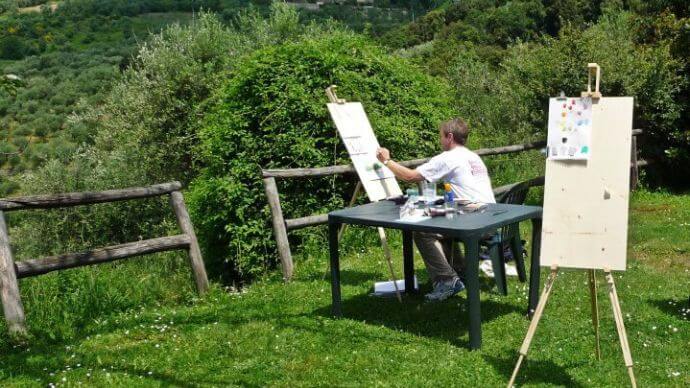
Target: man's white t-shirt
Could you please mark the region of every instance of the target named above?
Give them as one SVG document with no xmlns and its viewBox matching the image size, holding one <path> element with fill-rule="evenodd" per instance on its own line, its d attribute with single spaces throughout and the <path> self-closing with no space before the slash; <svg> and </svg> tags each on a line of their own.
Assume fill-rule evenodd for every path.
<svg viewBox="0 0 690 388">
<path fill-rule="evenodd" d="M 486 166 L 478 155 L 463 146 L 457 146 L 452 149 L 441 153 L 416 169 L 428 182 L 436 182 L 440 180 L 449 182 L 456 198 L 466 200 L 485 203 L 495 203 L 495 200 L 490 180 Z"/>
</svg>

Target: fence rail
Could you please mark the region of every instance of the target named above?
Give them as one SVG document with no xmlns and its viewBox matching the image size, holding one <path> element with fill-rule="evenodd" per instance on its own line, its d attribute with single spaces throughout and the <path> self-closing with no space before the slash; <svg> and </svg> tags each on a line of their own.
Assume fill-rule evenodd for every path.
<svg viewBox="0 0 690 388">
<path fill-rule="evenodd" d="M 203 295 L 208 289 L 208 279 L 194 230 L 180 190 L 182 186 L 178 181 L 149 186 L 96 192 L 81 192 L 9 198 L 0 199 L 0 295 L 10 335 L 23 337 L 26 333 L 25 317 L 20 295 L 17 279 L 35 276 L 59 270 L 103 263 L 158 252 L 183 249 L 188 250 L 189 260 L 198 293 Z M 76 206 L 154 197 L 167 194 L 182 234 L 126 243 L 78 253 L 71 253 L 15 262 L 11 250 L 8 230 L 3 212 L 27 209 L 44 209 Z"/>
<path fill-rule="evenodd" d="M 303 228 L 327 223 L 328 215 L 324 214 L 312 215 L 290 219 L 284 219 L 276 179 L 295 179 L 312 178 L 336 175 L 353 175 L 357 172 L 352 164 L 312 168 L 276 169 L 261 169 L 266 194 L 271 213 L 272 221 L 278 252 L 282 267 L 284 281 L 289 281 L 292 276 L 294 265 L 292 259 L 287 232 Z M 544 148 L 547 141 L 534 141 L 525 143 L 498 147 L 477 149 L 474 152 L 481 156 L 509 154 Z M 632 129 L 631 170 L 631 184 L 633 188 L 637 183 L 638 168 L 648 165 L 646 161 L 637 159 L 636 136 L 643 134 L 643 129 Z M 400 164 L 410 168 L 414 168 L 430 160 L 430 157 L 399 162 Z M 517 183 L 513 183 L 495 188 L 493 193 L 498 196 L 506 192 Z M 527 181 L 531 187 L 544 185 L 544 175 Z"/>
<path fill-rule="evenodd" d="M 0 199 L 0 210 L 5 211 L 9 211 L 27 209 L 39 209 L 58 208 L 127 200 L 140 199 L 159 196 L 181 190 L 182 185 L 178 182 L 170 182 L 146 187 L 139 187 L 123 189 L 94 192 L 78 192 L 8 198 Z"/>
<path fill-rule="evenodd" d="M 338 165 L 315 168 L 274 169 L 262 169 L 262 178 L 269 178 L 288 179 L 295 178 L 310 178 L 337 175 L 343 175 L 354 174 L 357 172 L 352 164 L 346 165 Z M 511 145 L 492 148 L 484 148 L 473 151 L 480 156 L 488 156 L 515 153 L 544 148 L 546 145 L 546 141 L 535 141 L 522 144 Z M 402 165 L 409 168 L 414 168 L 430 160 L 430 158 L 417 159 L 399 162 Z M 631 132 L 633 136 L 641 135 L 644 132 L 640 129 L 635 129 Z"/>
</svg>

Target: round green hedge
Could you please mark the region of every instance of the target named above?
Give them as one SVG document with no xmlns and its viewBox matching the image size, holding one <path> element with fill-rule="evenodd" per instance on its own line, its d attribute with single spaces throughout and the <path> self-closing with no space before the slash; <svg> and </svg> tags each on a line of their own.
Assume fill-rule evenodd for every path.
<svg viewBox="0 0 690 388">
<path fill-rule="evenodd" d="M 399 160 L 429 155 L 438 150 L 437 124 L 453 115 L 450 89 L 439 80 L 427 75 L 404 59 L 393 56 L 359 36 L 345 32 L 328 33 L 256 51 L 241 62 L 220 89 L 204 117 L 197 156 L 203 165 L 201 175 L 191 184 L 189 196 L 195 223 L 201 238 L 210 272 L 232 281 L 251 278 L 274 266 L 277 261 L 268 208 L 260 175 L 260 168 L 318 167 L 349 162 L 349 158 L 339 138 L 327 111 L 324 89 L 331 84 L 338 85 L 339 97 L 362 102 L 381 144 L 391 149 L 393 156 Z M 326 178 L 304 180 L 278 181 L 285 218 L 304 216 L 343 206 L 354 185 L 353 178 Z"/>
</svg>

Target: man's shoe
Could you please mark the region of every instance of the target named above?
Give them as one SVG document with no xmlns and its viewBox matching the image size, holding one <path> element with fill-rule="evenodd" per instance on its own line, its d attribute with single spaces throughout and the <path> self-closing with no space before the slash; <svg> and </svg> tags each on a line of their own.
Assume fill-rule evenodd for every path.
<svg viewBox="0 0 690 388">
<path fill-rule="evenodd" d="M 438 282 L 434 284 L 434 289 L 432 292 L 425 295 L 426 300 L 431 301 L 442 301 L 456 294 L 465 289 L 463 282 L 458 278 L 454 279 L 446 282 Z"/>
</svg>

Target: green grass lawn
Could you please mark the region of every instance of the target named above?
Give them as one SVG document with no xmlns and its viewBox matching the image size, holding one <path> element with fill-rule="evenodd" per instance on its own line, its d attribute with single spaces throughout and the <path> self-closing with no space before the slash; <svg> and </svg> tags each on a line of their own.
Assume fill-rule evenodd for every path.
<svg viewBox="0 0 690 388">
<path fill-rule="evenodd" d="M 488 279 L 482 283 L 483 349 L 469 352 L 465 294 L 437 304 L 425 304 L 421 296 L 406 297 L 402 306 L 394 299 L 382 299 L 369 296 L 373 282 L 387 278 L 381 250 L 374 243 L 369 250 L 345 252 L 342 262 L 344 320 L 330 318 L 330 282 L 321 279 L 326 268 L 327 251 L 323 245 L 307 249 L 298 260 L 296 281 L 284 286 L 276 274 L 252 285 L 240 294 L 215 288 L 208 297 L 188 305 L 134 310 L 105 316 L 85 326 L 74 339 L 67 341 L 33 338 L 28 346 L 1 346 L 0 378 L 3 386 L 89 385 L 154 386 L 276 385 L 281 386 L 502 386 L 508 381 L 529 322 L 524 317 L 527 287 L 513 278 L 509 278 L 509 297 L 497 295 Z M 690 195 L 637 193 L 631 203 L 629 271 L 615 275 L 639 386 L 690 386 L 690 294 Z M 629 384 L 602 275 L 599 290 L 603 360 L 596 361 L 585 271 L 563 271 L 558 279 L 529 354 L 516 384 L 523 386 L 624 386 Z M 375 242 L 363 229 L 355 228 L 349 231 L 344 244 L 364 236 Z M 427 280 L 422 262 L 416 257 L 417 277 Z M 391 232 L 393 247 L 399 252 L 399 236 Z M 400 273 L 401 258 L 399 253 L 395 259 Z"/>
</svg>

